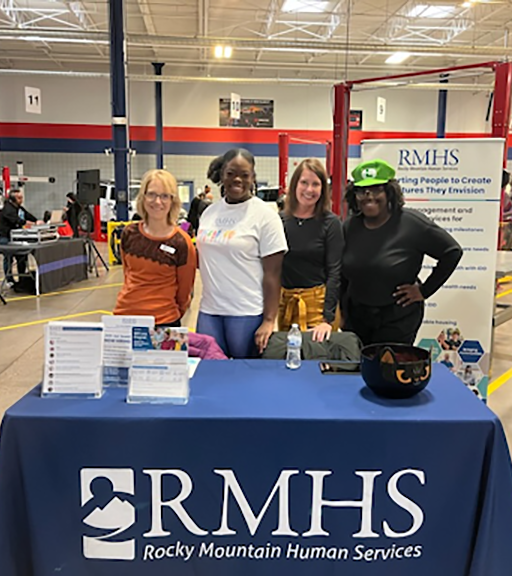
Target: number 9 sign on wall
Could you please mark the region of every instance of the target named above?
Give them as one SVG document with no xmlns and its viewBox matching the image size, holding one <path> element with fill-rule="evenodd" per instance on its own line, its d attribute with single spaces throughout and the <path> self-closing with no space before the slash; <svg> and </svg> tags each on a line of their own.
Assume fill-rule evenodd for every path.
<svg viewBox="0 0 512 576">
<path fill-rule="evenodd" d="M 39 88 L 29 87 L 25 87 L 25 109 L 27 113 L 42 114 L 41 99 L 41 91 Z"/>
<path fill-rule="evenodd" d="M 491 138 L 476 139 L 388 140 L 369 140 L 362 143 L 362 160 L 383 159 L 396 168 L 396 177 L 401 186 L 407 207 L 420 211 L 450 233 L 463 248 L 464 254 L 457 268 L 442 288 L 426 301 L 425 319 L 418 335 L 418 345 L 432 350 L 433 359 L 443 364 L 462 379 L 475 394 L 482 398 L 486 397 L 489 376 L 495 289 L 496 261 L 504 140 Z M 426 256 L 420 278 L 424 281 L 435 265 L 435 261 Z"/>
</svg>

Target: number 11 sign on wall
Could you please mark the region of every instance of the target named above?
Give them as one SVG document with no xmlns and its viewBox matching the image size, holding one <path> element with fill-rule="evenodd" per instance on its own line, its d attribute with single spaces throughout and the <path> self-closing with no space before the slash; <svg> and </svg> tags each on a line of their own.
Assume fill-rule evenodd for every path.
<svg viewBox="0 0 512 576">
<path fill-rule="evenodd" d="M 41 91 L 39 88 L 29 87 L 25 87 L 25 109 L 27 113 L 41 114 L 42 111 L 41 106 Z"/>
</svg>

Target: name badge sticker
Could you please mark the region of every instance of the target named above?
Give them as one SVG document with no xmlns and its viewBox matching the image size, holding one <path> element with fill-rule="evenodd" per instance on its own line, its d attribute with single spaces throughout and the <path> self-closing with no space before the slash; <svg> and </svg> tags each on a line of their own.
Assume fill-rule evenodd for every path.
<svg viewBox="0 0 512 576">
<path fill-rule="evenodd" d="M 163 251 L 172 255 L 173 254 L 177 251 L 176 250 L 174 247 L 166 245 L 167 244 L 161 244 L 159 248 Z"/>
</svg>

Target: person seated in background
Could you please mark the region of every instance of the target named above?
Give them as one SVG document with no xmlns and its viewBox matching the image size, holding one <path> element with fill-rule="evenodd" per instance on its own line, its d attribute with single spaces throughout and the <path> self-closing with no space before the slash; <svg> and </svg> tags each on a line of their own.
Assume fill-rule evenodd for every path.
<svg viewBox="0 0 512 576">
<path fill-rule="evenodd" d="M 73 231 L 73 237 L 78 239 L 79 235 L 79 215 L 82 210 L 82 206 L 73 192 L 66 193 L 67 204 L 64 209 L 64 213 L 65 219 L 69 224 Z"/>
<path fill-rule="evenodd" d="M 288 331 L 293 323 L 297 323 L 302 331 L 313 329 L 313 340 L 321 342 L 330 336 L 335 318 L 339 298 L 342 236 L 341 222 L 331 211 L 331 201 L 326 170 L 318 159 L 306 159 L 301 162 L 292 175 L 284 211 L 280 214 L 283 222 L 289 250 L 284 257 L 281 278 L 282 286 L 278 320 L 279 331 Z"/>
<path fill-rule="evenodd" d="M 206 210 L 200 219 L 197 242 L 203 290 L 196 332 L 213 336 L 226 355 L 236 358 L 255 357 L 264 350 L 273 331 L 278 310 L 282 260 L 287 248 L 286 238 L 281 220 L 275 210 L 253 194 L 255 183 L 255 160 L 251 153 L 243 149 L 232 149 L 211 162 L 208 172 L 211 181 L 221 185 L 221 199 Z"/>
<path fill-rule="evenodd" d="M 10 241 L 11 231 L 35 224 L 41 224 L 44 222 L 39 220 L 23 207 L 24 195 L 23 190 L 19 189 L 12 189 L 0 213 L 0 244 L 8 244 Z M 14 279 L 12 275 L 12 257 L 4 256 L 3 265 L 4 273 L 7 283 L 12 286 L 14 283 Z M 27 256 L 13 256 L 16 258 L 18 274 L 25 274 L 27 267 Z"/>
<path fill-rule="evenodd" d="M 164 170 L 151 170 L 144 175 L 136 202 L 137 213 L 142 216 L 142 221 L 130 224 L 122 232 L 120 246 L 124 275 L 124 284 L 118 296 L 114 314 L 125 315 L 154 315 L 156 327 L 173 327 L 181 325 L 181 319 L 190 305 L 197 264 L 196 252 L 189 236 L 176 224 L 181 206 L 176 179 L 173 175 Z"/>
<path fill-rule="evenodd" d="M 346 199 L 352 214 L 343 224 L 344 243 L 342 257 L 342 278 L 341 301 L 343 305 L 344 329 L 354 331 L 365 345 L 386 342 L 413 344 L 423 320 L 424 310 L 424 301 L 441 288 L 455 270 L 462 256 L 462 249 L 456 240 L 445 230 L 421 213 L 404 207 L 403 193 L 395 176 L 395 169 L 383 160 L 373 160 L 360 163 L 352 173 L 354 181 L 346 189 Z M 438 261 L 423 284 L 418 278 L 426 254 Z"/>
</svg>

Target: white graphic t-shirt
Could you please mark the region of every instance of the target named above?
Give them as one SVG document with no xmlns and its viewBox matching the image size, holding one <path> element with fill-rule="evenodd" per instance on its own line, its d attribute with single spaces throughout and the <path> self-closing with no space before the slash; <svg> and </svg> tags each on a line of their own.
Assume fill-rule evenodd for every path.
<svg viewBox="0 0 512 576">
<path fill-rule="evenodd" d="M 287 252 L 287 244 L 282 221 L 274 209 L 256 196 L 240 204 L 229 204 L 223 199 L 207 208 L 201 217 L 197 238 L 197 244 L 199 259 L 199 268 L 203 285 L 203 293 L 199 310 L 207 314 L 229 316 L 254 316 L 263 313 L 263 269 L 261 258 L 280 252 Z"/>
</svg>

